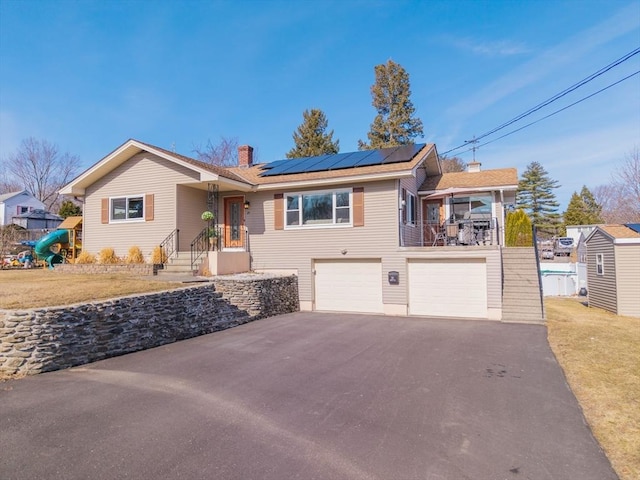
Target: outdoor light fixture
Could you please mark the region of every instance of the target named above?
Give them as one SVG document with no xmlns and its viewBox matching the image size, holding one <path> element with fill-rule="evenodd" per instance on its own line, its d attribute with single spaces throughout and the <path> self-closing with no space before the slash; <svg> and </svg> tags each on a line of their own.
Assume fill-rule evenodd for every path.
<svg viewBox="0 0 640 480">
<path fill-rule="evenodd" d="M 250 208 L 250 203 L 247 199 L 244 203 L 244 209 L 247 210 Z"/>
</svg>

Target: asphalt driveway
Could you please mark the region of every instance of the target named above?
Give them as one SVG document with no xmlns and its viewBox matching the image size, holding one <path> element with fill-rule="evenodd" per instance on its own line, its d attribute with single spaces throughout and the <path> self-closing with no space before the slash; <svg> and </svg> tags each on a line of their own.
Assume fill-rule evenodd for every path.
<svg viewBox="0 0 640 480">
<path fill-rule="evenodd" d="M 236 479 L 240 480 L 329 479 L 475 479 L 561 479 L 604 480 L 617 478 L 585 423 L 579 407 L 547 343 L 545 326 L 488 322 L 309 313 L 297 313 L 258 321 L 233 329 L 75 368 L 0 384 L 0 479 Z"/>
</svg>

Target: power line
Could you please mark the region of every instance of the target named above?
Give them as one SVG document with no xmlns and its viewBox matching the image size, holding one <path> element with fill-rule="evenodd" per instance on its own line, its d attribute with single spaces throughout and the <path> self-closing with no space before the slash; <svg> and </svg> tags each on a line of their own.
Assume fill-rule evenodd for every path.
<svg viewBox="0 0 640 480">
<path fill-rule="evenodd" d="M 477 146 L 474 143 L 474 146 L 460 153 L 461 154 L 476 150 L 481 147 L 489 144 L 511 135 L 519 131 L 524 129 L 561 112 L 586 100 L 636 75 L 640 74 L 640 70 L 639 70 L 601 89 L 570 104 L 547 115 L 516 129 L 509 132 L 501 136 Z M 445 152 L 443 155 L 449 152 Z"/>
<path fill-rule="evenodd" d="M 628 60 L 632 57 L 640 53 L 640 47 L 639 47 L 630 52 L 592 74 L 546 100 L 533 107 L 521 114 L 481 135 L 474 137 L 474 140 L 477 141 L 505 128 L 510 125 L 518 121 L 563 97 L 575 90 L 605 73 L 620 64 Z M 443 153 L 442 156 L 466 146 L 472 141 L 465 141 L 464 143 Z"/>
</svg>

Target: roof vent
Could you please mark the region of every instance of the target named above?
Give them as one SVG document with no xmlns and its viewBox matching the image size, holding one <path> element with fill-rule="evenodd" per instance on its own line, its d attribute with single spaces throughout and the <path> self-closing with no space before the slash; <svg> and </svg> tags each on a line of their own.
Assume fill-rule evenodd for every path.
<svg viewBox="0 0 640 480">
<path fill-rule="evenodd" d="M 479 162 L 474 161 L 467 164 L 467 171 L 471 173 L 472 172 L 480 172 L 481 170 L 481 163 Z"/>
</svg>

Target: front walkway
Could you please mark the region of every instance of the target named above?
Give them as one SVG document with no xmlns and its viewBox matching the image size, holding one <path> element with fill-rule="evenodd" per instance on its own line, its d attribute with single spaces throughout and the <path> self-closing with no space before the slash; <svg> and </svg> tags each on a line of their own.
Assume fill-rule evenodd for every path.
<svg viewBox="0 0 640 480">
<path fill-rule="evenodd" d="M 203 478 L 257 480 L 307 479 L 475 479 L 559 479 L 604 480 L 617 478 L 586 425 L 579 408 L 548 345 L 545 326 L 488 322 L 309 313 L 296 313 L 257 321 L 240 327 L 79 367 L 0 384 L 0 446 L 0 478 L 95 479 L 131 478 L 146 479 Z"/>
</svg>

